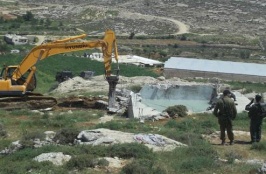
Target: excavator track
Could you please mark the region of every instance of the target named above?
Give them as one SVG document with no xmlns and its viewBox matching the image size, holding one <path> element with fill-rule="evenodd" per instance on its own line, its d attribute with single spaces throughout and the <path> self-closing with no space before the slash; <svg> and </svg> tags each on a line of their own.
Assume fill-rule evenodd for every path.
<svg viewBox="0 0 266 174">
<path fill-rule="evenodd" d="M 57 100 L 54 97 L 42 96 L 38 94 L 30 94 L 32 95 L 28 95 L 21 97 L 22 96 L 14 97 L 1 97 L 0 100 L 0 108 L 3 109 L 9 110 L 20 109 L 41 109 L 50 108 L 56 105 L 57 104 Z"/>
</svg>

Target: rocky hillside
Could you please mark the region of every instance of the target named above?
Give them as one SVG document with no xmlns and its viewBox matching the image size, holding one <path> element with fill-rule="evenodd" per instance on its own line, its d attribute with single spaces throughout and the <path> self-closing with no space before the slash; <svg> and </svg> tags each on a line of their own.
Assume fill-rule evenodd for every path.
<svg viewBox="0 0 266 174">
<path fill-rule="evenodd" d="M 43 0 L 39 1 L 33 0 L 23 0 L 24 3 L 34 3 L 43 6 L 49 6 L 49 10 L 55 7 L 58 11 L 69 8 L 73 10 L 66 10 L 63 16 L 67 16 L 66 13 L 72 13 L 72 20 L 77 22 L 81 18 L 75 18 L 75 16 L 82 15 L 82 19 L 91 19 L 86 24 L 92 27 L 96 26 L 97 21 L 101 23 L 105 27 L 116 27 L 119 29 L 124 29 L 120 32 L 134 32 L 138 33 L 142 32 L 146 34 L 166 34 L 173 33 L 174 29 L 173 21 L 169 20 L 161 20 L 157 17 L 165 17 L 169 19 L 179 20 L 189 26 L 191 32 L 203 33 L 246 34 L 251 36 L 255 34 L 260 35 L 264 35 L 266 26 L 265 22 L 266 4 L 266 0 L 255 1 L 241 0 L 243 1 L 235 0 L 228 1 L 226 0 L 203 0 L 178 0 L 180 1 L 172 0 L 168 1 L 164 0 L 146 0 L 142 1 L 138 0 L 131 1 L 125 0 L 114 0 L 110 1 L 104 0 L 93 0 L 89 2 L 84 0 L 75 1 L 69 0 Z M 138 20 L 136 16 L 147 15 L 154 18 L 152 20 L 143 16 Z M 55 9 L 53 13 L 57 13 Z M 161 28 L 165 30 L 160 30 Z"/>
</svg>

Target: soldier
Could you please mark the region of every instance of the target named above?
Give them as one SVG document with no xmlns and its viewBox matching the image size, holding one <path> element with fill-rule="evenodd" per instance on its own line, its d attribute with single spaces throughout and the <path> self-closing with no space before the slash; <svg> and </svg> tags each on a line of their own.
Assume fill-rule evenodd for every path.
<svg viewBox="0 0 266 174">
<path fill-rule="evenodd" d="M 248 115 L 250 119 L 250 129 L 251 143 L 258 142 L 261 140 L 261 130 L 263 118 L 262 112 L 262 108 L 261 104 L 262 96 L 258 95 L 256 95 L 255 98 L 255 102 L 252 106 L 252 104 L 254 101 L 254 99 L 252 99 L 250 103 L 247 106 L 246 104 L 245 110 L 249 111 Z"/>
<path fill-rule="evenodd" d="M 221 130 L 220 137 L 221 141 L 222 139 L 222 143 L 220 144 L 224 145 L 225 143 L 225 130 L 227 131 L 227 135 L 229 140 L 230 140 L 230 145 L 233 145 L 234 143 L 234 137 L 232 124 L 232 120 L 234 120 L 237 114 L 237 110 L 233 100 L 230 97 L 231 92 L 227 89 L 223 91 L 223 97 L 218 100 L 216 105 L 215 106 L 213 113 L 217 118 L 218 116 L 218 122 L 220 126 L 220 132 Z"/>
<path fill-rule="evenodd" d="M 209 104 L 212 106 L 210 106 L 205 110 L 207 111 L 212 110 L 215 106 L 217 102 L 220 98 L 223 98 L 223 94 L 220 94 L 219 98 L 217 92 L 217 91 L 214 87 L 213 90 L 213 91 L 211 95 L 211 100 L 210 98 Z M 225 89 L 230 91 L 230 96 L 229 94 L 230 98 L 231 98 L 236 102 L 236 97 L 234 93 L 229 90 L 229 88 L 227 88 Z M 236 103 L 235 103 L 235 105 L 239 105 Z"/>
</svg>

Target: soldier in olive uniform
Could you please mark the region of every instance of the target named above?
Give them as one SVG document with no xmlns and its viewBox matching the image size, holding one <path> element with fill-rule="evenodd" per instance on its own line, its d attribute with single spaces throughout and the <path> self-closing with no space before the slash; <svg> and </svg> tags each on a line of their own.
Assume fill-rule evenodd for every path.
<svg viewBox="0 0 266 174">
<path fill-rule="evenodd" d="M 230 141 L 230 145 L 233 145 L 234 141 L 234 137 L 233 130 L 232 120 L 234 120 L 237 114 L 237 110 L 233 100 L 230 97 L 231 92 L 227 89 L 223 91 L 223 98 L 219 99 L 215 106 L 213 113 L 217 118 L 218 116 L 218 122 L 220 126 L 220 132 L 221 130 L 220 138 L 222 141 L 222 143 L 220 144 L 224 145 L 225 143 L 225 130 L 227 131 L 227 135 Z"/>
<path fill-rule="evenodd" d="M 258 142 L 261 140 L 261 129 L 262 125 L 263 117 L 261 114 L 262 109 L 260 108 L 262 107 L 261 104 L 262 96 L 258 95 L 256 95 L 255 98 L 255 103 L 252 105 L 251 105 L 254 101 L 254 99 L 252 99 L 250 103 L 247 106 L 246 104 L 245 110 L 249 111 L 248 115 L 250 119 L 250 129 L 251 143 Z"/>
</svg>

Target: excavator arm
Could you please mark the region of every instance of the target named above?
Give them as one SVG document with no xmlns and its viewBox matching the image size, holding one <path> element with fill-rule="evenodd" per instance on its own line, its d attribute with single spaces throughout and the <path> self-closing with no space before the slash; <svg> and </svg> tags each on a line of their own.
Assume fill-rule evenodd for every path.
<svg viewBox="0 0 266 174">
<path fill-rule="evenodd" d="M 111 30 L 106 30 L 105 34 L 103 39 L 99 40 L 91 41 L 79 41 L 79 39 L 85 38 L 86 34 L 64 39 L 42 44 L 33 48 L 29 53 L 22 61 L 18 66 L 11 66 L 5 67 L 2 80 L 0 79 L 0 101 L 7 101 L 1 97 L 20 96 L 24 96 L 35 95 L 37 94 L 31 93 L 36 87 L 36 81 L 34 76 L 36 69 L 35 65 L 40 61 L 57 54 L 78 51 L 85 50 L 93 48 L 101 48 L 103 53 L 104 60 L 105 76 L 109 84 L 109 91 L 108 106 L 109 110 L 115 107 L 115 87 L 118 82 L 118 72 L 114 77 L 111 72 L 112 57 L 113 53 L 116 60 L 118 64 L 118 54 L 115 33 Z M 42 97 L 36 97 L 34 99 L 42 100 Z M 117 70 L 119 72 L 119 67 L 117 63 Z M 17 97 L 12 100 L 18 100 L 19 98 Z"/>
<path fill-rule="evenodd" d="M 16 81 L 17 80 L 39 61 L 43 60 L 49 57 L 57 54 L 78 51 L 101 47 L 102 49 L 103 54 L 104 58 L 104 61 L 105 73 L 107 77 L 111 75 L 111 71 L 112 55 L 113 51 L 116 60 L 118 63 L 118 54 L 117 49 L 116 38 L 114 32 L 111 30 L 107 30 L 103 39 L 101 40 L 92 41 L 78 42 L 68 42 L 86 37 L 86 35 L 85 34 L 78 36 L 61 40 L 58 40 L 53 42 L 47 43 L 34 47 L 30 52 L 22 61 L 20 64 L 15 70 L 12 75 L 12 80 Z"/>
</svg>

